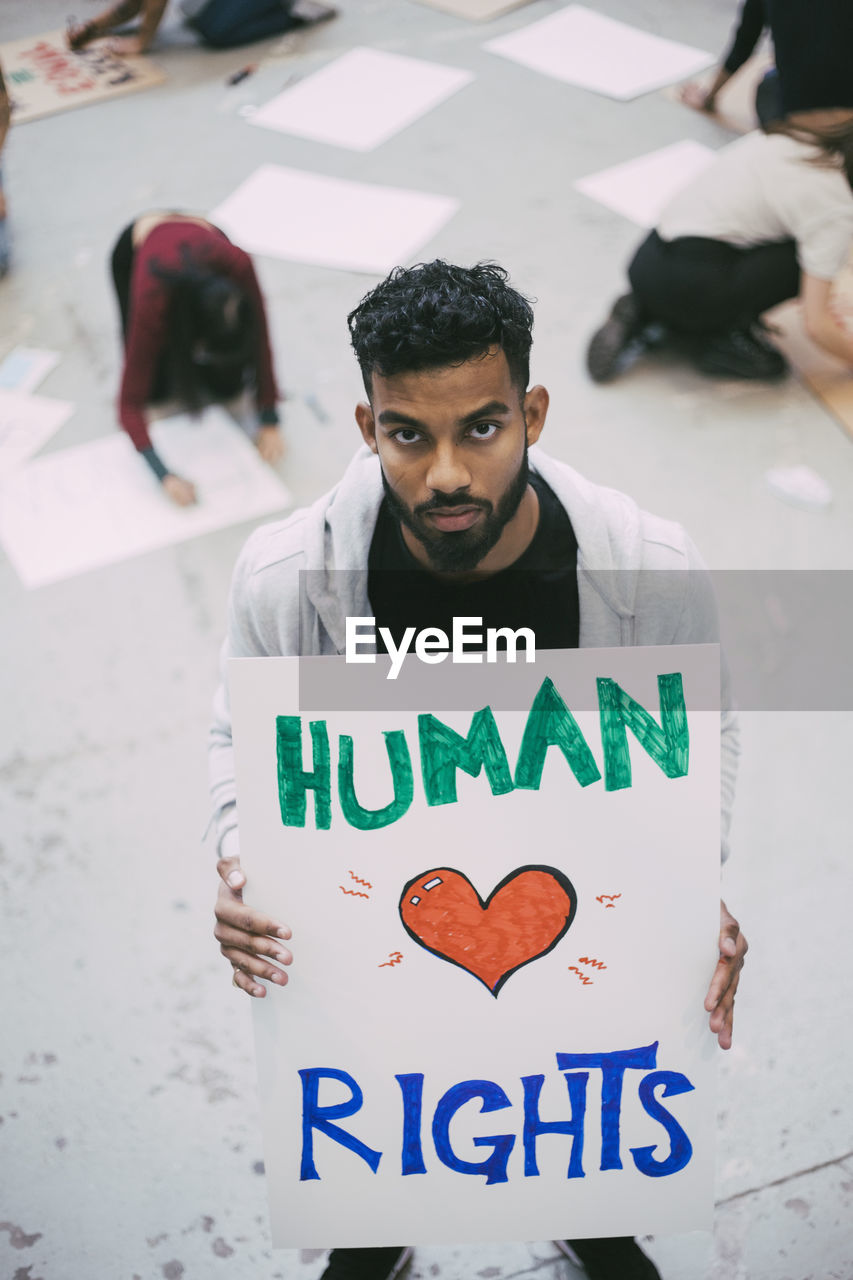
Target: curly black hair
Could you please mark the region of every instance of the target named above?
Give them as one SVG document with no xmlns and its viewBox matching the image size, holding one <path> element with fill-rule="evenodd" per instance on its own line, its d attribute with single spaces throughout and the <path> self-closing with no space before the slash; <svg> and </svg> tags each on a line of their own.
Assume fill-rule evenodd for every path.
<svg viewBox="0 0 853 1280">
<path fill-rule="evenodd" d="M 484 354 L 495 345 L 504 351 L 514 385 L 523 397 L 529 381 L 529 356 L 532 340 L 533 312 L 530 301 L 508 284 L 508 272 L 495 263 L 481 262 L 467 269 L 439 259 L 408 268 L 396 267 L 388 277 L 366 295 L 348 317 L 349 332 L 369 398 L 373 372 L 385 376 L 458 365 Z"/>
</svg>

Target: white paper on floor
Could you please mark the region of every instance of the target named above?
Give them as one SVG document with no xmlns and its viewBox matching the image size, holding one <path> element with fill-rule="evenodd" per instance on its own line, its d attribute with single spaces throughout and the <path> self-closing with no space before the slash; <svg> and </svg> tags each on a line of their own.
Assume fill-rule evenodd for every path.
<svg viewBox="0 0 853 1280">
<path fill-rule="evenodd" d="M 197 420 L 182 416 L 156 423 L 151 428 L 152 441 L 168 466 L 197 485 L 199 504 L 179 509 L 165 496 L 159 483 L 123 433 L 49 455 L 18 471 L 0 491 L 0 541 L 25 586 L 32 589 L 233 524 L 279 512 L 291 505 L 291 493 L 261 458 L 246 436 L 220 408 L 210 408 Z"/>
<path fill-rule="evenodd" d="M 59 363 L 60 357 L 58 353 L 42 349 L 19 346 L 9 352 L 0 365 L 0 389 L 32 393 L 54 367 Z"/>
<path fill-rule="evenodd" d="M 796 505 L 812 509 L 823 509 L 832 503 L 832 490 L 825 480 L 811 468 L 805 465 L 787 467 L 779 467 L 768 470 L 765 475 L 766 482 L 774 495 Z"/>
<path fill-rule="evenodd" d="M 574 185 L 579 191 L 643 227 L 653 227 L 665 206 L 677 192 L 711 163 L 717 154 L 711 149 L 693 140 L 685 140 L 578 180 Z"/>
<path fill-rule="evenodd" d="M 563 81 L 621 100 L 627 100 L 694 74 L 714 62 L 713 54 L 650 34 L 595 12 L 582 5 L 570 5 L 545 18 L 486 43 L 484 47 L 488 50 Z"/>
<path fill-rule="evenodd" d="M 70 416 L 74 408 L 73 403 L 0 388 L 0 480 L 4 479 L 29 459 L 54 435 Z"/>
<path fill-rule="evenodd" d="M 311 264 L 384 275 L 395 266 L 406 263 L 440 230 L 459 207 L 459 201 L 450 197 L 344 180 L 281 166 L 263 165 L 245 180 L 237 190 L 210 213 L 210 218 L 247 251 Z"/>
<path fill-rule="evenodd" d="M 474 78 L 471 72 L 410 57 L 358 46 L 282 93 L 257 110 L 251 117 L 252 124 L 359 151 L 370 151 L 425 114 Z"/>
</svg>

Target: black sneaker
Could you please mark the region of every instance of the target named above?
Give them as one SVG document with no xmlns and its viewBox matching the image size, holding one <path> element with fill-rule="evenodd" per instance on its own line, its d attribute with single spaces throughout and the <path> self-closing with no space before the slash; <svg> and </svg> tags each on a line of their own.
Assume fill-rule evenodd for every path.
<svg viewBox="0 0 853 1280">
<path fill-rule="evenodd" d="M 339 1248 L 331 1251 L 327 1266 L 320 1280 L 393 1280 L 400 1275 L 413 1256 L 413 1249 L 409 1247 L 375 1247 L 373 1248 Z"/>
<path fill-rule="evenodd" d="M 573 1262 L 583 1267 L 589 1280 L 661 1280 L 658 1270 L 632 1237 L 614 1237 L 564 1241 L 555 1241 L 557 1247 Z"/>
<path fill-rule="evenodd" d="M 788 365 L 784 356 L 770 341 L 757 324 L 711 338 L 697 348 L 694 358 L 696 366 L 703 373 L 714 376 L 761 380 L 778 380 L 788 373 Z"/>
<path fill-rule="evenodd" d="M 643 349 L 643 332 L 646 322 L 637 298 L 631 293 L 618 298 L 603 326 L 597 330 L 590 341 L 586 356 L 586 366 L 592 380 L 599 383 L 610 381 Z"/>
</svg>

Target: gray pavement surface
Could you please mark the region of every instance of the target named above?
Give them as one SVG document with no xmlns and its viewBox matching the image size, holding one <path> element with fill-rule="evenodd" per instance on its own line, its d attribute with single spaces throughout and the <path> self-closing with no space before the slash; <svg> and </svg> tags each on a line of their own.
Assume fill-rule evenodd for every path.
<svg viewBox="0 0 853 1280">
<path fill-rule="evenodd" d="M 589 383 L 581 365 L 585 339 L 619 289 L 637 228 L 572 190 L 576 177 L 688 136 L 717 148 L 729 135 L 654 92 L 626 105 L 559 84 L 485 53 L 481 42 L 560 7 L 543 0 L 481 27 L 406 0 L 343 0 L 339 20 L 280 45 L 240 87 L 226 90 L 225 78 L 257 53 L 199 50 L 171 16 L 153 53 L 169 78 L 155 90 L 17 127 L 4 155 L 14 270 L 0 285 L 0 356 L 18 342 L 58 349 L 63 359 L 40 389 L 78 406 L 48 451 L 111 434 L 120 357 L 105 258 L 120 229 L 139 212 L 158 207 L 210 210 L 262 161 L 459 196 L 463 208 L 423 253 L 464 261 L 494 256 L 538 302 L 533 376 L 552 391 L 547 446 L 595 480 L 628 490 L 647 508 L 684 522 L 713 568 L 853 569 L 853 443 L 795 378 L 777 386 L 714 384 L 661 356 L 605 389 Z M 270 1249 L 248 1001 L 235 992 L 211 934 L 215 870 L 200 840 L 207 818 L 204 741 L 231 568 L 249 527 L 236 527 L 29 593 L 0 556 L 0 837 L 2 1017 L 0 1100 L 0 1276 L 7 1280 L 314 1279 L 324 1266 L 319 1252 Z M 733 856 L 724 873 L 725 894 L 752 943 L 738 1004 L 735 1045 L 721 1065 L 716 1231 L 646 1240 L 665 1280 L 851 1280 L 853 1271 L 853 1126 L 848 1102 L 853 984 L 849 937 L 849 713 L 746 713 Z M 361 391 L 343 320 L 373 277 L 259 259 L 282 380 L 290 393 L 284 477 L 301 503 L 334 483 L 357 443 L 351 410 Z M 473 69 L 477 81 L 373 153 L 361 155 L 247 127 L 237 112 L 358 43 Z M 528 1245 L 418 1249 L 412 1277 L 569 1280 L 574 1270 L 547 1241 Z M 593 0 L 601 12 L 716 52 L 725 46 L 735 0 Z M 783 505 L 763 483 L 769 466 L 808 463 L 832 484 L 834 504 L 820 513 Z M 14 39 L 63 24 L 65 0 L 3 0 L 0 39 Z M 305 399 L 314 395 L 329 417 L 324 425 Z"/>
</svg>

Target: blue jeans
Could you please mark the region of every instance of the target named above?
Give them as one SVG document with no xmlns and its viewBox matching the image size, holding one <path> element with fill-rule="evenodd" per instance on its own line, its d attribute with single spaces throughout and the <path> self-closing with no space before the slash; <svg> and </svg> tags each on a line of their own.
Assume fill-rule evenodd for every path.
<svg viewBox="0 0 853 1280">
<path fill-rule="evenodd" d="M 282 34 L 299 24 L 290 14 L 290 0 L 209 0 L 188 24 L 200 34 L 205 42 L 214 47 L 227 48 L 255 42 L 274 35 Z"/>
</svg>

